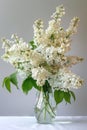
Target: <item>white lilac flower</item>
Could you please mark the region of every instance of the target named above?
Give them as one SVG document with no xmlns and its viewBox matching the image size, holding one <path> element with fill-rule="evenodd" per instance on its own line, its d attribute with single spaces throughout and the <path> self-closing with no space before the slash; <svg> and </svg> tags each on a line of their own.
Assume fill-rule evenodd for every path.
<svg viewBox="0 0 87 130">
<path fill-rule="evenodd" d="M 64 29 L 61 25 L 61 19 L 64 14 L 65 14 L 65 10 L 63 6 L 62 5 L 56 8 L 56 12 L 51 16 L 52 19 L 48 22 L 48 26 L 44 31 L 43 22 L 43 21 L 38 19 L 38 20 L 35 21 L 33 26 L 34 30 L 34 35 L 33 39 L 35 47 L 36 48 L 32 48 L 21 38 L 20 38 L 15 34 L 12 35 L 11 40 L 5 39 L 4 37 L 3 42 L 3 46 L 1 46 L 5 49 L 5 53 L 2 58 L 6 61 L 11 63 L 16 69 L 20 75 L 21 76 L 26 77 L 30 76 L 34 79 L 36 80 L 37 85 L 42 86 L 44 85 L 46 80 L 48 80 L 49 83 L 53 88 L 58 89 L 58 88 L 65 89 L 78 88 L 82 85 L 83 81 L 83 80 L 80 79 L 80 77 L 72 73 L 69 69 L 69 67 L 82 61 L 83 59 L 79 57 L 75 56 L 67 56 L 66 53 L 67 52 L 71 49 L 71 36 L 75 33 L 76 33 L 79 20 L 79 18 L 78 17 L 74 17 L 71 21 L 70 26 L 65 31 Z"/>
<path fill-rule="evenodd" d="M 60 23 L 55 21 L 53 18 L 50 22 L 49 20 L 49 25 L 45 32 L 47 32 L 45 33 L 50 35 L 51 34 L 55 34 L 53 33 L 57 32 L 60 27 Z"/>
<path fill-rule="evenodd" d="M 2 48 L 4 49 L 5 47 L 5 52 L 10 48 L 11 44 L 10 45 L 10 40 L 3 38 L 2 41 L 3 43 Z"/>
<path fill-rule="evenodd" d="M 48 81 L 53 88 L 58 89 L 56 88 L 61 89 L 69 89 L 70 90 L 72 88 L 78 89 L 80 86 L 81 88 L 81 86 L 83 82 L 82 78 L 81 80 L 80 77 L 76 75 L 66 68 L 61 68 L 63 69 L 59 69 L 58 73 L 54 74 L 56 75 L 51 75 L 51 77 L 49 77 Z"/>
<path fill-rule="evenodd" d="M 41 20 L 36 20 L 33 26 L 34 30 L 34 41 L 36 45 L 41 43 L 41 39 L 44 32 L 43 29 L 43 21 Z"/>
<path fill-rule="evenodd" d="M 18 72 L 21 77 L 26 78 L 31 75 L 31 70 L 32 66 L 31 66 L 30 62 L 23 62 L 19 63 L 17 67 L 16 67 Z"/>
<path fill-rule="evenodd" d="M 10 48 L 9 46 L 8 50 L 7 47 L 5 53 L 2 58 L 6 61 L 11 63 L 13 65 L 17 63 L 15 62 L 19 63 L 17 62 L 22 62 L 29 61 L 30 50 L 28 44 L 26 43 L 21 39 L 20 38 L 18 42 L 18 38 L 16 43 L 15 39 L 11 41 L 9 41 Z M 4 40 L 7 41 L 7 40 L 8 39 Z"/>
<path fill-rule="evenodd" d="M 44 85 L 46 80 L 48 79 L 49 73 L 47 70 L 42 67 L 37 67 L 39 68 L 33 68 L 32 71 L 32 76 L 36 81 L 37 79 L 37 85 L 42 86 Z"/>
<path fill-rule="evenodd" d="M 28 51 L 29 49 L 27 45 L 28 44 L 23 43 L 24 44 L 15 44 L 10 48 L 9 49 L 3 56 L 4 60 L 10 61 L 10 63 L 12 58 L 14 61 L 15 58 L 21 61 L 25 61 L 25 59 L 24 58 L 26 53 L 23 53 L 27 51 L 30 52 Z M 8 57 L 8 58 L 7 59 L 7 57 Z"/>
<path fill-rule="evenodd" d="M 63 65 L 66 61 L 67 60 L 65 56 L 64 55 L 60 55 L 58 52 L 58 48 L 56 48 L 52 46 L 50 48 L 49 46 L 46 50 L 46 60 L 49 65 L 54 65 L 63 66 Z"/>
<path fill-rule="evenodd" d="M 64 5 L 59 5 L 61 6 L 56 7 L 56 12 L 54 13 L 53 14 L 51 17 L 56 20 L 61 20 L 61 17 L 65 14 L 65 10 L 63 6 Z"/>
<path fill-rule="evenodd" d="M 32 50 L 30 54 L 30 62 L 33 67 L 37 67 L 43 63 L 44 63 L 45 60 L 43 56 L 35 50 Z"/>
<path fill-rule="evenodd" d="M 79 24 L 79 18 L 78 17 L 74 17 L 71 21 L 69 28 L 66 30 L 67 37 L 69 37 L 75 33 L 77 32 L 78 22 Z"/>
<path fill-rule="evenodd" d="M 65 63 L 64 64 L 65 67 L 71 67 L 71 66 L 81 62 L 83 61 L 83 58 L 76 56 L 67 56 L 67 59 Z"/>
<path fill-rule="evenodd" d="M 43 55 L 44 57 L 46 55 L 46 51 L 47 45 L 45 44 L 40 44 L 35 50 L 39 53 Z"/>
</svg>

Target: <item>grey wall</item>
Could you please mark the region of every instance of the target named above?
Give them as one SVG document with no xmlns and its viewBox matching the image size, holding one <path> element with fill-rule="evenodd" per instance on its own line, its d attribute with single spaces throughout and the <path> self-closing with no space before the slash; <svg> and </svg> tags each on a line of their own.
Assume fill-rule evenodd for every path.
<svg viewBox="0 0 87 130">
<path fill-rule="evenodd" d="M 44 20 L 46 27 L 51 14 L 55 11 L 56 6 L 63 4 L 66 9 L 66 15 L 65 15 L 63 20 L 63 24 L 65 28 L 68 27 L 70 20 L 73 16 L 79 16 L 80 18 L 80 22 L 77 35 L 73 37 L 71 54 L 76 55 L 77 55 L 85 58 L 84 62 L 73 67 L 73 72 L 74 72 L 80 75 L 85 80 L 85 84 L 82 89 L 76 90 L 74 91 L 77 99 L 75 103 L 72 99 L 72 104 L 70 105 L 65 105 L 65 103 L 60 104 L 58 107 L 58 115 L 83 115 L 83 116 L 87 115 L 87 89 L 86 85 L 87 79 L 87 32 L 87 0 L 0 0 L 0 38 L 5 36 L 6 38 L 10 38 L 11 34 L 13 33 L 17 33 L 17 34 L 25 39 L 25 41 L 28 41 L 32 40 L 33 34 L 33 30 L 32 26 L 35 20 L 39 18 L 43 19 L 43 22 Z M 12 94 L 8 93 L 7 90 L 6 90 L 1 87 L 2 81 L 3 78 L 13 72 L 14 70 L 10 64 L 8 64 L 0 59 L 0 116 L 3 115 L 34 115 L 33 109 L 35 101 L 35 94 L 36 94 L 35 90 L 32 90 L 27 96 L 23 94 L 21 89 L 16 91 L 16 87 L 12 87 Z M 3 53 L 3 51 L 1 48 L 1 43 L 0 45 L 0 57 Z M 21 80 L 19 78 L 19 80 L 21 84 Z"/>
</svg>

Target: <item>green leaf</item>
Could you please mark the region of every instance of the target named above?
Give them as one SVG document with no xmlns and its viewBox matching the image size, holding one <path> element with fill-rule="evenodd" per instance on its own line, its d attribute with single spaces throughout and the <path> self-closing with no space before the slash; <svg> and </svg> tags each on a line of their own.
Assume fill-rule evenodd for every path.
<svg viewBox="0 0 87 130">
<path fill-rule="evenodd" d="M 35 41 L 30 41 L 29 43 L 31 46 L 33 50 L 37 47 L 34 42 Z"/>
<path fill-rule="evenodd" d="M 35 83 L 36 85 L 32 86 L 39 91 L 41 91 L 41 87 L 39 86 L 37 86 L 36 81 Z"/>
<path fill-rule="evenodd" d="M 74 100 L 75 102 L 76 98 L 74 92 L 70 91 L 70 93 Z"/>
<path fill-rule="evenodd" d="M 31 81 L 34 88 L 40 91 L 41 89 L 41 87 L 36 84 L 36 80 L 35 80 L 31 77 L 28 78 L 31 80 Z"/>
<path fill-rule="evenodd" d="M 59 90 L 55 90 L 54 92 L 54 96 L 56 103 L 57 104 L 61 103 L 63 101 L 64 95 L 64 91 Z"/>
<path fill-rule="evenodd" d="M 5 86 L 8 91 L 11 92 L 10 79 L 9 77 L 5 77 L 3 81 L 2 87 L 3 86 L 4 87 Z"/>
<path fill-rule="evenodd" d="M 54 34 L 51 34 L 50 38 L 52 41 L 53 43 L 55 38 Z"/>
<path fill-rule="evenodd" d="M 17 72 L 14 73 L 10 75 L 10 79 L 11 83 L 15 85 L 17 88 L 18 90 L 18 85 L 17 76 Z"/>
<path fill-rule="evenodd" d="M 70 98 L 71 100 L 71 96 L 69 90 L 68 92 L 64 92 L 64 98 L 66 102 L 67 103 L 71 103 Z"/>
<path fill-rule="evenodd" d="M 44 83 L 43 87 L 43 91 L 46 93 L 47 92 L 48 93 L 52 93 L 52 89 L 50 85 L 46 79 L 45 85 Z"/>
<path fill-rule="evenodd" d="M 33 85 L 31 78 L 30 79 L 29 77 L 25 79 L 22 84 L 22 89 L 24 93 L 28 94 L 28 90 L 29 91 L 32 89 Z"/>
</svg>

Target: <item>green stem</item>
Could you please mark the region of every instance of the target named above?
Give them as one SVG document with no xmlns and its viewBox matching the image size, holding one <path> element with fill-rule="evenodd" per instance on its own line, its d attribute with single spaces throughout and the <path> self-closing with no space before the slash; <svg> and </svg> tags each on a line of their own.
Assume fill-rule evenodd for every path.
<svg viewBox="0 0 87 130">
<path fill-rule="evenodd" d="M 52 108 L 49 102 L 49 92 L 47 96 L 45 95 L 44 104 L 45 104 L 45 108 L 46 108 L 46 110 L 48 111 L 50 115 L 53 117 L 55 115 L 56 115 L 55 112 L 53 111 L 54 108 L 52 110 Z M 51 112 L 49 111 L 49 108 L 50 108 Z M 49 108 L 46 107 L 49 107 Z M 51 113 L 52 112 L 52 113 Z"/>
<path fill-rule="evenodd" d="M 50 103 L 50 93 L 46 93 L 41 90 L 42 94 L 42 96 L 38 98 L 42 98 L 41 105 L 42 108 L 38 109 L 38 113 L 39 111 L 37 118 L 39 121 L 40 119 L 41 114 L 43 117 L 43 119 L 45 122 L 46 118 L 47 115 L 53 118 L 54 116 L 55 118 L 55 114 L 56 115 L 54 111 L 55 107 L 52 108 L 51 104 Z M 40 93 L 40 95 L 41 95 L 41 94 Z M 53 105 L 53 104 L 52 103 L 52 105 Z M 37 108 L 38 108 L 38 107 L 37 106 Z"/>
<path fill-rule="evenodd" d="M 56 115 L 54 111 L 53 112 L 54 107 L 53 110 L 49 102 L 48 103 L 50 108 L 54 116 L 55 115 Z"/>
<path fill-rule="evenodd" d="M 40 117 L 40 116 L 43 111 L 45 107 L 43 107 L 43 108 L 40 112 L 38 116 L 38 121 Z"/>
</svg>

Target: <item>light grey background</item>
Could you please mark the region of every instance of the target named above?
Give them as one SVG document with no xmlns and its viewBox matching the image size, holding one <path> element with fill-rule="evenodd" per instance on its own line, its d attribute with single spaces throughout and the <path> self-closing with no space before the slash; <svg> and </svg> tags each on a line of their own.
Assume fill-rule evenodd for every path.
<svg viewBox="0 0 87 130">
<path fill-rule="evenodd" d="M 76 101 L 75 103 L 72 99 L 72 104 L 66 105 L 63 103 L 58 106 L 58 110 L 57 114 L 60 115 L 80 115 L 87 116 L 87 89 L 86 85 L 87 79 L 87 32 L 87 0 L 0 0 L 0 38 L 5 36 L 6 38 L 10 38 L 11 34 L 16 33 L 21 37 L 23 37 L 25 41 L 29 41 L 32 40 L 33 34 L 33 27 L 32 29 L 33 24 L 36 19 L 41 18 L 44 22 L 46 27 L 50 18 L 51 14 L 55 11 L 56 6 L 63 4 L 66 9 L 66 14 L 63 19 L 63 24 L 64 28 L 67 28 L 71 18 L 73 18 L 73 16 L 77 16 L 80 18 L 80 22 L 78 30 L 78 33 L 73 37 L 71 54 L 73 55 L 77 55 L 85 58 L 84 62 L 73 67 L 72 71 L 80 75 L 85 80 L 85 84 L 82 88 L 78 90 L 74 90 L 74 91 L 76 95 Z M 8 75 L 14 71 L 13 67 L 0 59 L 0 116 L 5 115 L 34 115 L 33 108 L 34 108 L 35 98 L 36 93 L 33 89 L 27 96 L 23 94 L 21 89 L 19 90 L 18 90 L 14 87 L 12 87 L 12 94 L 8 93 L 6 89 L 1 88 L 2 80 L 3 78 Z M 0 44 L 0 57 L 3 53 L 3 51 L 1 48 L 1 42 Z M 21 85 L 21 81 L 19 78 L 20 83 Z"/>
</svg>

